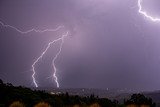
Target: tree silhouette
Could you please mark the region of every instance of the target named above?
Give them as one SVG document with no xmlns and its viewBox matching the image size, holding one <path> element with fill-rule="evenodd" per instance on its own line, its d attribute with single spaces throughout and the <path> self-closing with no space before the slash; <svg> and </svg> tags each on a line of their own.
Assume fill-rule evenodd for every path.
<svg viewBox="0 0 160 107">
<path fill-rule="evenodd" d="M 53 107 L 72 107 L 75 105 L 79 105 L 79 107 L 88 107 L 93 104 L 96 104 L 100 107 L 124 107 L 124 104 L 119 104 L 118 101 L 114 100 L 112 101 L 106 98 L 100 98 L 97 96 L 96 96 L 93 94 L 89 96 L 84 96 L 72 95 L 68 95 L 70 94 L 66 92 L 66 93 L 52 95 L 47 92 L 40 90 L 32 90 L 32 89 L 20 86 L 16 87 L 9 83 L 5 84 L 0 78 L 0 107 L 9 107 L 9 106 L 11 103 L 16 101 L 23 102 L 23 105 L 24 103 L 26 107 L 33 107 L 40 102 L 44 102 L 49 105 Z M 155 102 L 154 104 L 151 98 L 148 98 L 146 97 L 142 94 L 133 94 L 129 100 L 125 101 L 126 106 L 127 105 L 129 104 L 144 105 L 148 105 L 151 107 L 155 107 Z"/>
<path fill-rule="evenodd" d="M 154 104 L 151 98 L 148 98 L 146 97 L 142 94 L 133 94 L 130 99 L 125 102 L 126 105 L 133 104 L 140 106 L 141 105 L 149 105 L 151 107 L 155 107 L 155 102 Z"/>
</svg>

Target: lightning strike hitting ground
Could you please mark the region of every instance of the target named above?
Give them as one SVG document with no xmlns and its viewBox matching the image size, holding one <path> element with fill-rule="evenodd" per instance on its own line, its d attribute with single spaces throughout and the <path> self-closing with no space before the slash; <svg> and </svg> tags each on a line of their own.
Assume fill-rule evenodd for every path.
<svg viewBox="0 0 160 107">
<path fill-rule="evenodd" d="M 61 52 L 65 37 L 68 36 L 69 31 L 68 33 L 67 31 L 67 33 L 63 35 L 59 38 L 49 43 L 45 50 L 44 50 L 40 56 L 40 57 L 37 58 L 37 61 L 36 59 L 32 66 L 33 73 L 32 78 L 33 78 L 33 82 L 37 88 L 38 86 L 38 85 L 35 78 L 36 70 L 35 72 L 35 67 L 36 63 L 40 62 L 39 61 L 44 55 L 50 47 L 50 46 L 56 42 L 57 42 L 61 40 L 62 41 L 60 45 L 60 48 L 58 52 L 53 59 L 53 62 L 52 62 L 54 70 L 53 77 L 56 83 L 57 88 L 59 88 L 59 84 L 58 79 L 56 75 L 57 71 L 57 69 L 55 65 L 55 62 Z"/>
<path fill-rule="evenodd" d="M 56 83 L 57 88 L 59 88 L 59 84 L 58 79 L 56 75 L 57 71 L 57 69 L 55 65 L 55 62 L 59 55 L 60 55 L 64 41 L 65 37 L 68 36 L 69 31 L 68 33 L 67 31 L 67 33 L 63 35 L 59 38 L 49 43 L 48 44 L 46 48 L 41 54 L 34 62 L 32 65 L 32 72 L 33 70 L 32 79 L 35 86 L 36 87 L 38 87 L 37 80 L 36 82 L 35 75 L 36 73 L 35 66 L 44 55 L 50 47 L 50 46 L 56 42 L 61 40 L 62 41 L 60 45 L 60 48 L 58 52 L 54 58 L 52 63 L 53 65 L 54 70 L 53 77 Z M 23 31 L 11 25 L 4 24 L 1 20 L 0 23 L 3 27 L 4 27 L 13 29 L 18 32 L 22 34 L 27 34 L 33 32 L 39 33 L 50 32 L 54 32 L 59 30 L 59 29 L 64 27 L 65 26 L 60 26 L 55 29 L 50 29 L 40 30 L 33 28 L 29 30 L 25 31 Z"/>
<path fill-rule="evenodd" d="M 56 75 L 57 71 L 57 69 L 55 65 L 55 62 L 58 57 L 60 54 L 62 50 L 62 45 L 63 47 L 65 37 L 67 37 L 69 33 L 68 31 L 64 36 L 63 34 L 61 38 L 58 38 L 62 40 L 61 41 L 60 47 L 58 52 L 54 58 L 52 62 L 54 70 L 53 76 L 57 86 L 59 89 L 59 84 L 58 79 Z"/>
<path fill-rule="evenodd" d="M 160 18 L 154 17 L 150 15 L 142 9 L 142 5 L 140 4 L 144 1 L 142 0 L 138 0 L 138 4 L 139 10 L 137 11 L 145 17 L 149 19 L 154 22 L 160 22 Z"/>
</svg>

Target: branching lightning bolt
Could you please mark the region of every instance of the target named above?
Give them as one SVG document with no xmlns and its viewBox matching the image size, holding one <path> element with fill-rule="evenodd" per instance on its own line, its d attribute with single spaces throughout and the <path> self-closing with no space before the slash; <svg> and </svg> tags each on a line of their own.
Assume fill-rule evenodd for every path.
<svg viewBox="0 0 160 107">
<path fill-rule="evenodd" d="M 59 38 L 49 43 L 47 47 L 42 53 L 40 56 L 41 57 L 36 58 L 38 59 L 36 60 L 35 61 L 32 65 L 33 75 L 32 74 L 33 82 L 37 88 L 38 86 L 38 85 L 36 81 L 35 76 L 36 71 L 35 70 L 35 66 L 44 55 L 50 47 L 50 46 L 56 42 L 61 40 L 62 41 L 60 45 L 60 48 L 58 52 L 53 59 L 52 63 L 53 65 L 54 70 L 53 77 L 56 83 L 57 88 L 59 88 L 59 84 L 58 79 L 56 75 L 57 71 L 57 69 L 55 65 L 55 62 L 61 52 L 65 37 L 68 36 L 69 31 L 68 33 L 67 31 L 67 33 L 63 35 Z"/>
<path fill-rule="evenodd" d="M 65 27 L 63 26 L 59 26 L 55 29 L 50 29 L 40 30 L 33 28 L 29 30 L 25 31 L 23 31 L 13 26 L 5 24 L 1 21 L 0 20 L 0 24 L 4 27 L 9 28 L 11 28 L 22 34 L 27 34 L 33 32 L 39 33 L 50 32 L 54 32 L 60 29 L 61 28 Z"/>
<path fill-rule="evenodd" d="M 141 3 L 144 1 L 142 0 L 138 0 L 138 5 L 139 9 L 138 12 L 147 18 L 154 22 L 160 22 L 160 18 L 154 17 L 148 14 L 147 12 L 143 11 Z"/>
<path fill-rule="evenodd" d="M 56 83 L 57 88 L 59 88 L 59 84 L 58 79 L 56 75 L 57 71 L 57 69 L 55 65 L 55 62 L 58 57 L 60 54 L 62 50 L 62 45 L 63 47 L 65 37 L 68 36 L 69 32 L 67 32 L 67 33 L 63 35 L 59 38 L 55 40 L 54 40 L 51 42 L 49 42 L 46 48 L 41 54 L 34 62 L 32 65 L 32 72 L 33 70 L 32 79 L 35 86 L 35 87 L 39 87 L 38 86 L 37 82 L 35 78 L 36 73 L 35 66 L 39 61 L 45 54 L 47 52 L 51 45 L 55 43 L 56 42 L 61 41 L 60 47 L 58 52 L 55 57 L 54 57 L 52 62 L 54 70 L 53 77 Z M 65 26 L 59 26 L 55 29 L 50 29 L 40 30 L 33 28 L 29 30 L 25 31 L 23 31 L 19 29 L 18 28 L 11 25 L 4 24 L 1 20 L 0 23 L 3 27 L 4 27 L 13 29 L 18 32 L 22 34 L 27 34 L 33 32 L 39 33 L 50 32 L 54 32 L 59 30 L 61 28 Z"/>
</svg>

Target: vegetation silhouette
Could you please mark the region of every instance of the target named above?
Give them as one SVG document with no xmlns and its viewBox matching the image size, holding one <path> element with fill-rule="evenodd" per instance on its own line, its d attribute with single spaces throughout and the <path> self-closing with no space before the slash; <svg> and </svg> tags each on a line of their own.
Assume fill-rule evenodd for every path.
<svg viewBox="0 0 160 107">
<path fill-rule="evenodd" d="M 51 107 L 48 103 L 42 102 L 39 103 L 34 106 L 35 107 Z"/>
<path fill-rule="evenodd" d="M 12 103 L 9 107 L 25 107 L 24 104 L 18 101 L 16 101 Z"/>
<path fill-rule="evenodd" d="M 0 78 L 0 107 L 132 107 L 132 106 L 129 105 L 136 105 L 134 107 L 156 107 L 155 102 L 154 104 L 151 98 L 148 98 L 146 97 L 142 94 L 133 94 L 130 99 L 124 101 L 124 104 L 120 104 L 118 101 L 114 100 L 110 100 L 106 98 L 100 98 L 97 96 L 96 96 L 93 94 L 89 96 L 84 97 L 76 95 L 69 95 L 69 93 L 65 92 L 67 93 L 57 94 L 53 95 L 42 90 L 32 90 L 29 88 L 28 88 L 21 86 L 13 86 L 12 84 L 8 83 L 3 83 L 3 82 Z M 13 106 L 16 105 L 18 106 Z"/>
<path fill-rule="evenodd" d="M 148 98 L 146 97 L 142 94 L 133 94 L 129 100 L 125 101 L 125 105 L 126 105 L 130 106 L 128 105 L 132 106 L 130 105 L 137 107 L 155 107 L 156 106 L 155 102 L 154 104 L 151 98 Z"/>
</svg>

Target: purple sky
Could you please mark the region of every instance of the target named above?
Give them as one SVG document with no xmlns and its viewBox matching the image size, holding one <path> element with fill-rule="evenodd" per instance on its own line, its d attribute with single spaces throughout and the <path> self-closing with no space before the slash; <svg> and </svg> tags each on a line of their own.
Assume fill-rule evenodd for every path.
<svg viewBox="0 0 160 107">
<path fill-rule="evenodd" d="M 63 50 L 56 63 L 58 70 L 58 78 L 61 88 L 119 88 L 123 89 L 125 88 L 137 90 L 156 90 L 160 89 L 159 80 L 160 82 L 160 29 L 160 22 L 153 22 L 145 18 L 138 13 L 137 0 L 69 0 L 16 0 L 12 1 L 8 0 L 0 0 L 0 20 L 7 24 L 12 25 L 24 31 L 33 28 L 33 27 L 38 29 L 55 28 L 60 25 L 64 25 L 66 27 L 56 32 L 37 33 L 33 32 L 28 34 L 21 34 L 10 28 L 5 28 L 0 24 L 0 78 L 6 82 L 10 82 L 16 85 L 33 86 L 31 77 L 32 73 L 31 69 L 31 65 L 46 47 L 47 43 L 57 38 L 66 31 L 70 31 L 72 35 L 66 38 Z M 37 64 L 36 69 L 37 73 L 36 78 L 40 86 L 55 87 L 55 82 L 46 78 L 53 73 L 51 63 L 53 58 L 57 52 L 60 43 L 58 42 L 52 46 L 42 60 Z M 160 16 L 160 0 L 146 0 L 143 4 L 143 9 L 154 16 Z"/>
</svg>

